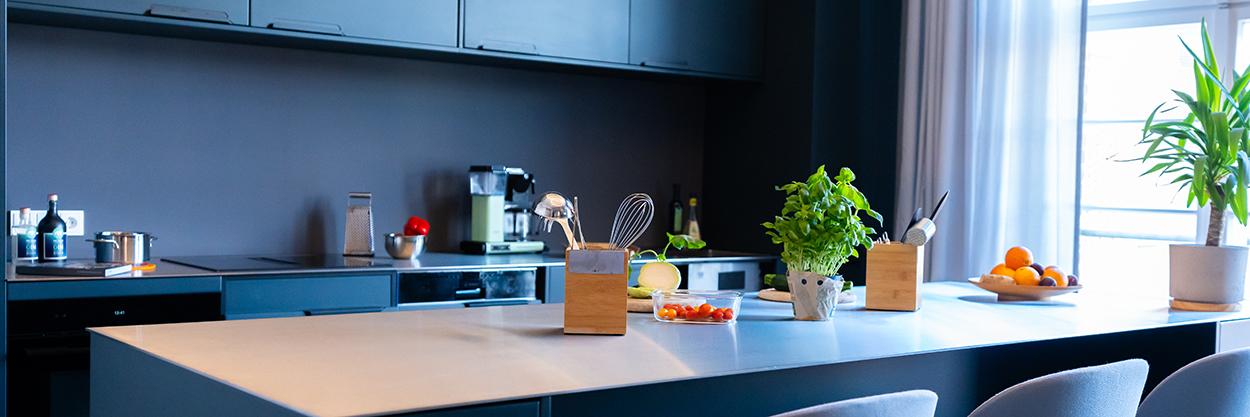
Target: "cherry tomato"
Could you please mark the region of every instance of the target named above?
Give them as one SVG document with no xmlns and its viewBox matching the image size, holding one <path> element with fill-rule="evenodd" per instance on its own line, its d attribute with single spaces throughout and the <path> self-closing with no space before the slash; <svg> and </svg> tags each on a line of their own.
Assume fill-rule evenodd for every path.
<svg viewBox="0 0 1250 417">
<path fill-rule="evenodd" d="M 713 320 L 718 321 L 723 321 L 724 319 L 724 310 L 722 309 L 717 309 L 712 311 L 710 315 Z"/>
<path fill-rule="evenodd" d="M 698 314 L 700 318 L 708 317 L 712 312 L 715 308 L 709 304 L 705 303 L 698 307 Z"/>
<path fill-rule="evenodd" d="M 662 308 L 656 312 L 656 314 L 657 318 L 662 319 L 666 319 L 668 315 L 671 310 L 670 310 L 666 308 Z"/>
<path fill-rule="evenodd" d="M 685 310 L 680 309 L 676 309 L 675 311 L 674 309 L 674 318 L 679 318 L 684 319 L 686 314 Z"/>
<path fill-rule="evenodd" d="M 726 308 L 723 312 L 723 319 L 727 321 L 733 319 L 734 315 L 734 313 L 732 309 L 731 309 Z"/>
</svg>

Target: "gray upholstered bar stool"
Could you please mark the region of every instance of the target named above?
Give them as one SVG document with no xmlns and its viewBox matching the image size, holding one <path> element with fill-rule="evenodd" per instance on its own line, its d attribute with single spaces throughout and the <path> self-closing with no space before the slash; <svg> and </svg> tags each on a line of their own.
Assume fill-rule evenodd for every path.
<svg viewBox="0 0 1250 417">
<path fill-rule="evenodd" d="M 773 417 L 933 417 L 935 412 L 938 398 L 936 394 L 927 390 L 913 390 L 851 399 L 809 407 L 780 414 Z"/>
<path fill-rule="evenodd" d="M 1141 397 L 1147 375 L 1148 365 L 1143 359 L 1133 359 L 1099 366 L 1095 366 L 1064 371 L 1032 379 L 1013 386 L 995 395 L 972 412 L 969 417 L 1135 417 L 1138 402 Z"/>
<path fill-rule="evenodd" d="M 1173 373 L 1156 386 L 1139 407 L 1137 417 L 1172 417 L 1181 416 L 1204 417 L 1241 417 L 1250 416 L 1250 349 L 1239 349 L 1209 356 L 1190 363 Z"/>
</svg>

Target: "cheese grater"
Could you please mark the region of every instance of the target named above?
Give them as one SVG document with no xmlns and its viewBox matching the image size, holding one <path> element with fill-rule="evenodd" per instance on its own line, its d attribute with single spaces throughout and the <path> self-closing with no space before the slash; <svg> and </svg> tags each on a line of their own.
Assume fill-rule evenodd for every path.
<svg viewBox="0 0 1250 417">
<path fill-rule="evenodd" d="M 371 207 L 371 192 L 350 192 L 346 216 L 344 243 L 344 256 L 374 256 L 374 231 Z"/>
</svg>

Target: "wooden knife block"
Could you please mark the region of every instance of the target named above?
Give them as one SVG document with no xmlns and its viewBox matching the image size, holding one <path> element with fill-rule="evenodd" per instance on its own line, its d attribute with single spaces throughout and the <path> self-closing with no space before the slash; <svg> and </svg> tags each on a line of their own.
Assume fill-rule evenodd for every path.
<svg viewBox="0 0 1250 417">
<path fill-rule="evenodd" d="M 630 271 L 629 266 L 630 252 L 626 249 L 615 249 L 605 243 L 587 243 L 587 249 L 566 252 L 564 323 L 564 334 L 625 335 L 627 326 L 627 299 L 626 294 Z"/>
<path fill-rule="evenodd" d="M 895 242 L 876 244 L 867 253 L 866 279 L 866 296 L 865 305 L 868 310 L 915 311 L 921 307 L 920 285 L 923 281 L 924 255 L 924 247 Z"/>
</svg>

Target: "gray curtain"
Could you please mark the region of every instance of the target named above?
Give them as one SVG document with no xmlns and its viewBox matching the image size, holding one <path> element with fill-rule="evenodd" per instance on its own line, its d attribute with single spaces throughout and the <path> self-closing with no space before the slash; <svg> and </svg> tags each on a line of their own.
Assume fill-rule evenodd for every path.
<svg viewBox="0 0 1250 417">
<path fill-rule="evenodd" d="M 943 192 L 950 189 L 950 197 L 937 221 L 939 231 L 927 249 L 926 278 L 930 280 L 960 280 L 990 271 L 1010 246 L 1021 245 L 1031 248 L 1039 262 L 1074 270 L 1075 237 L 1078 110 L 1083 8 L 1082 0 L 906 0 L 901 108 L 898 205 L 893 230 L 900 233 L 916 207 L 924 207 L 926 215 Z"/>
</svg>

